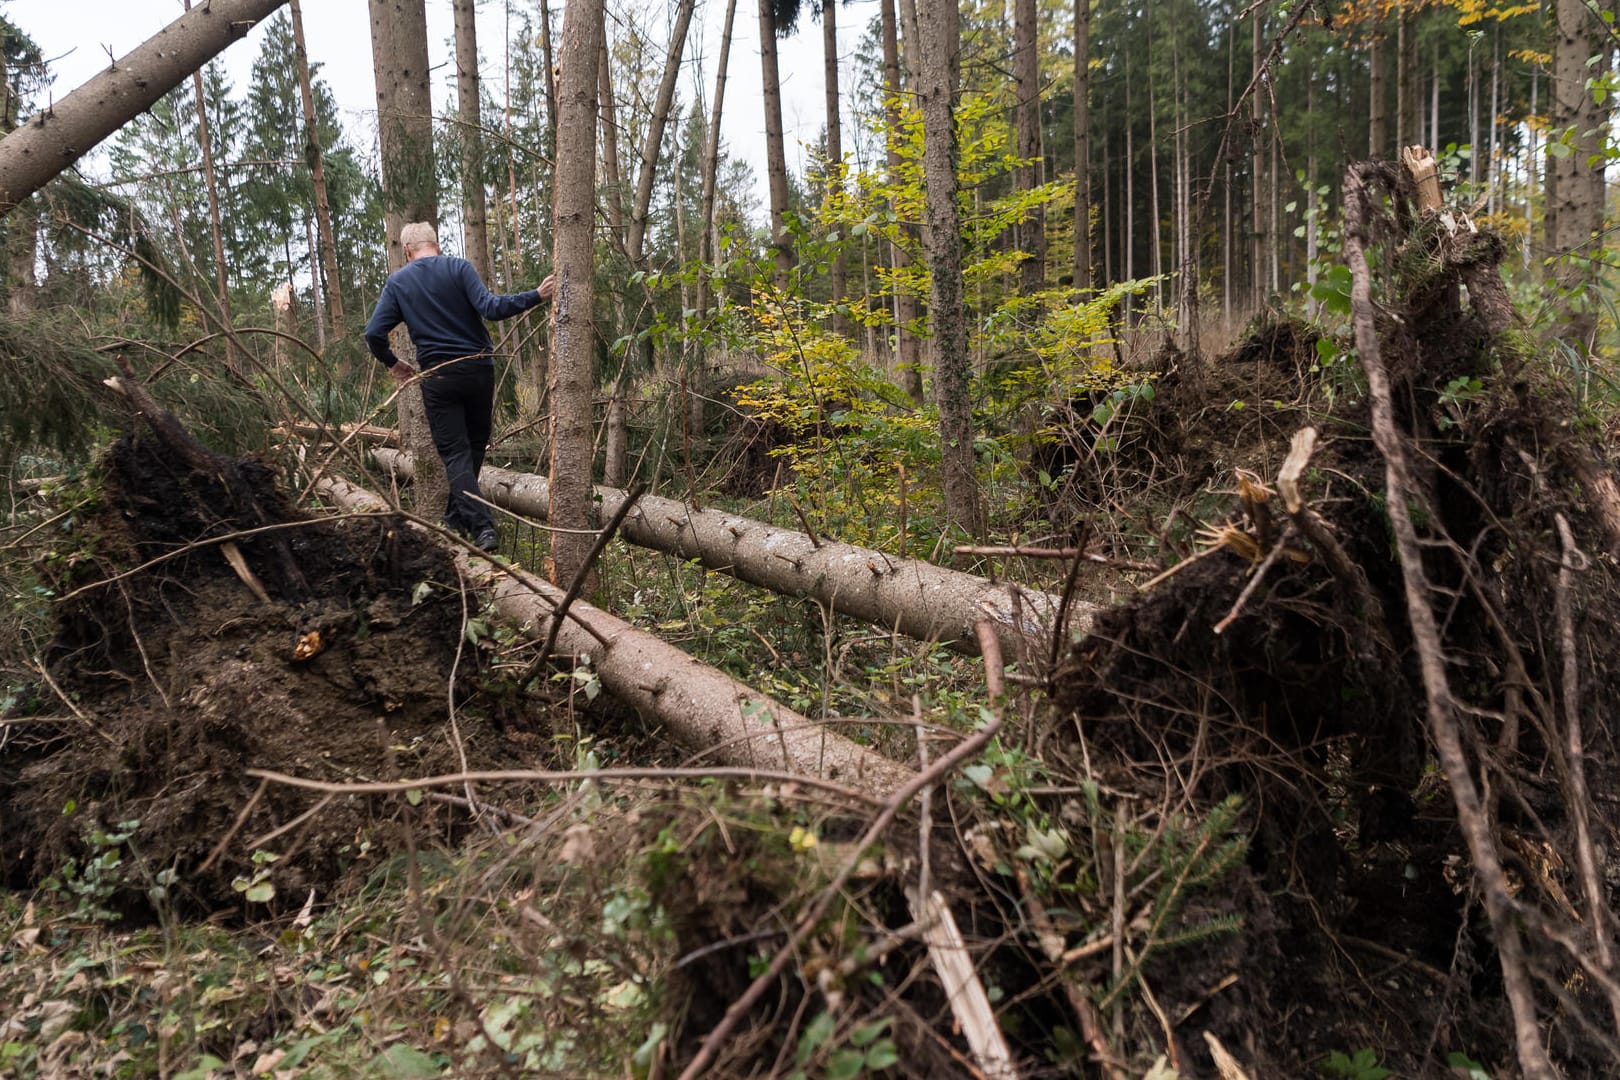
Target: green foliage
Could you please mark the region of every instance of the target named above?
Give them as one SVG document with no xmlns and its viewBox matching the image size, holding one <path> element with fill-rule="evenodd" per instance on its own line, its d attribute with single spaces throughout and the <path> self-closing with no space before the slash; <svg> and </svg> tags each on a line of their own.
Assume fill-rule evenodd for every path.
<svg viewBox="0 0 1620 1080">
<path fill-rule="evenodd" d="M 1340 1051 L 1332 1051 L 1319 1063 L 1318 1068 L 1323 1075 L 1341 1080 L 1382 1080 L 1393 1075 L 1392 1071 L 1378 1065 L 1378 1054 L 1371 1048 L 1363 1048 L 1348 1056 Z"/>
<path fill-rule="evenodd" d="M 122 916 L 105 905 L 125 884 L 124 856 L 123 846 L 134 836 L 140 825 L 139 819 L 120 821 L 110 832 L 93 823 L 84 830 L 83 839 L 87 851 L 82 860 L 68 857 L 59 872 L 42 881 L 42 888 L 73 898 L 77 902 L 73 912 L 76 918 L 97 922 L 115 922 Z"/>
<path fill-rule="evenodd" d="M 847 1030 L 840 1027 L 831 1014 L 822 1011 L 801 1030 L 794 1058 L 795 1070 L 789 1074 L 789 1080 L 804 1080 L 811 1076 L 834 1080 L 850 1080 L 879 1073 L 898 1063 L 899 1053 L 893 1039 L 885 1034 L 892 1022 L 892 1017 L 882 1017 L 864 1021 Z"/>
</svg>

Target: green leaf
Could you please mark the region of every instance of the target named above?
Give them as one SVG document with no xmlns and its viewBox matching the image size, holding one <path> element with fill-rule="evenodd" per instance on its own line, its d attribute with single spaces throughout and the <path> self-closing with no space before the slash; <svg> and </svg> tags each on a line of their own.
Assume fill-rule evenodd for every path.
<svg viewBox="0 0 1620 1080">
<path fill-rule="evenodd" d="M 266 903 L 275 896 L 275 887 L 270 881 L 264 880 L 249 885 L 244 892 L 244 896 L 248 901 L 258 903 Z"/>
<path fill-rule="evenodd" d="M 430 594 L 432 589 L 432 583 L 424 580 L 416 584 L 413 589 L 411 596 L 411 603 L 412 607 L 420 605 Z"/>
<path fill-rule="evenodd" d="M 891 1023 L 892 1017 L 884 1017 L 874 1021 L 857 1027 L 852 1031 L 849 1042 L 853 1045 L 859 1047 L 864 1047 L 872 1043 L 880 1037 Z"/>
<path fill-rule="evenodd" d="M 795 1056 L 795 1065 L 803 1066 L 826 1041 L 833 1031 L 835 1024 L 834 1018 L 828 1012 L 821 1012 L 809 1023 L 801 1034 Z"/>
<path fill-rule="evenodd" d="M 843 1049 L 832 1055 L 823 1076 L 828 1080 L 853 1080 L 860 1075 L 865 1066 L 865 1056 L 861 1051 L 850 1049 Z"/>
<path fill-rule="evenodd" d="M 419 788 L 408 788 L 404 793 L 405 798 L 409 805 L 413 806 L 418 806 L 422 802 L 423 796 L 423 791 Z"/>
<path fill-rule="evenodd" d="M 407 1044 L 397 1043 L 378 1054 L 369 1064 L 367 1072 L 371 1076 L 394 1078 L 425 1078 L 441 1076 L 442 1069 L 431 1056 Z"/>
<path fill-rule="evenodd" d="M 883 1039 L 868 1050 L 865 1057 L 865 1065 L 868 1070 L 879 1071 L 889 1068 L 898 1063 L 899 1057 L 896 1046 L 892 1039 Z"/>
<path fill-rule="evenodd" d="M 659 1022 L 652 1025 L 647 1037 L 634 1053 L 632 1060 L 632 1068 L 638 1080 L 649 1075 L 658 1049 L 668 1035 L 668 1027 L 665 1023 Z"/>
</svg>

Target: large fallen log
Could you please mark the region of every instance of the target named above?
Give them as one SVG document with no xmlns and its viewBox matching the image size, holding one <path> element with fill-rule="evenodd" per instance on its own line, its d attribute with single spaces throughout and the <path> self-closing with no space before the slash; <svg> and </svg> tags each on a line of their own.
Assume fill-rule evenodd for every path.
<svg viewBox="0 0 1620 1080">
<path fill-rule="evenodd" d="M 643 495 L 625 519 L 620 533 L 631 542 L 702 563 L 706 567 L 774 591 L 815 600 L 839 612 L 926 641 L 937 640 L 965 652 L 978 652 L 974 624 L 989 619 L 1005 654 L 1022 662 L 1047 655 L 1059 605 L 1059 597 L 910 559 L 892 558 L 876 550 L 814 537 L 717 510 L 696 508 L 672 499 Z M 486 499 L 513 512 L 543 519 L 548 502 L 548 483 L 545 477 L 485 465 L 478 481 Z M 379 447 L 372 455 L 381 467 L 407 479 L 413 475 L 411 458 L 399 451 Z M 627 497 L 622 490 L 597 486 L 603 519 L 612 516 Z M 1095 608 L 1084 604 L 1070 604 L 1069 626 L 1082 631 L 1089 627 Z"/>
<path fill-rule="evenodd" d="M 574 600 L 557 635 L 557 652 L 587 660 L 607 692 L 663 725 L 679 743 L 720 763 L 822 776 L 879 795 L 894 791 L 916 774 L 910 770 L 789 709 L 676 648 L 584 602 Z M 509 623 L 543 631 L 565 592 L 515 567 L 498 568 L 458 547 L 454 555 L 466 579 L 488 588 L 498 616 Z M 318 481 L 315 489 L 347 511 L 386 509 L 382 498 L 341 478 L 329 476 Z"/>
</svg>

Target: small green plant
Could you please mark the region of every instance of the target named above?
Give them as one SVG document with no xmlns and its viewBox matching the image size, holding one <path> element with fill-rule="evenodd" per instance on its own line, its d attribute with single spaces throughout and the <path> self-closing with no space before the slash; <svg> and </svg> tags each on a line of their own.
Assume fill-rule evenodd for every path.
<svg viewBox="0 0 1620 1080">
<path fill-rule="evenodd" d="M 247 901 L 257 903 L 266 903 L 275 896 L 275 887 L 270 878 L 269 864 L 278 860 L 280 856 L 271 852 L 259 850 L 254 852 L 251 858 L 253 869 L 250 874 L 237 876 L 233 879 L 232 886 L 235 891 L 242 894 Z"/>
<path fill-rule="evenodd" d="M 111 832 L 92 825 L 86 832 L 83 840 L 91 853 L 81 867 L 77 859 L 67 859 L 59 873 L 43 881 L 43 888 L 76 898 L 75 917 L 94 922 L 111 922 L 122 918 L 120 914 L 109 909 L 106 904 L 125 884 L 122 846 L 134 836 L 140 825 L 139 818 L 117 822 Z M 71 803 L 64 813 L 72 813 L 75 808 Z"/>
<path fill-rule="evenodd" d="M 804 1080 L 812 1074 L 806 1068 L 822 1054 L 827 1054 L 824 1063 L 813 1075 L 833 1080 L 852 1080 L 888 1069 L 899 1061 L 899 1054 L 893 1039 L 885 1035 L 893 1018 L 882 1017 L 858 1025 L 842 1040 L 837 1039 L 837 1023 L 830 1013 L 824 1012 L 817 1015 L 804 1029 L 800 1036 L 795 1055 L 795 1071 L 790 1074 L 789 1080 Z"/>
<path fill-rule="evenodd" d="M 1449 381 L 1439 396 L 1439 403 L 1447 415 L 1440 417 L 1437 424 L 1443 430 L 1458 426 L 1462 422 L 1464 410 L 1467 405 L 1482 395 L 1485 386 L 1478 377 L 1460 376 Z"/>
<path fill-rule="evenodd" d="M 1350 1055 L 1337 1051 L 1330 1052 L 1319 1064 L 1319 1071 L 1325 1076 L 1341 1080 L 1382 1080 L 1393 1075 L 1392 1071 L 1379 1065 L 1377 1052 L 1369 1047 L 1365 1047 Z"/>
</svg>

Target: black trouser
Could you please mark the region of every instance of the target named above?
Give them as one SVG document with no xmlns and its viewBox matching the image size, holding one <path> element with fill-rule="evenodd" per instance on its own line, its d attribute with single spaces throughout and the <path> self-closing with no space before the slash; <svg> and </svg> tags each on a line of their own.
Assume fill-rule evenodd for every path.
<svg viewBox="0 0 1620 1080">
<path fill-rule="evenodd" d="M 445 466 L 450 489 L 444 516 L 446 525 L 474 537 L 482 528 L 494 526 L 489 508 L 467 495 L 480 495 L 477 480 L 490 436 L 494 389 L 494 364 L 489 358 L 454 361 L 428 368 L 422 382 L 423 401 L 434 444 Z"/>
</svg>

